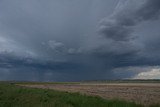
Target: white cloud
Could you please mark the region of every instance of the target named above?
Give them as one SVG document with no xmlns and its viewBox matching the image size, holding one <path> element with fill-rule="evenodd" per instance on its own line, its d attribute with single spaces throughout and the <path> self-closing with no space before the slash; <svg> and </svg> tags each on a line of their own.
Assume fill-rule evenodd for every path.
<svg viewBox="0 0 160 107">
<path fill-rule="evenodd" d="M 154 68 L 146 72 L 142 72 L 138 74 L 133 78 L 136 79 L 160 79 L 160 68 Z"/>
</svg>

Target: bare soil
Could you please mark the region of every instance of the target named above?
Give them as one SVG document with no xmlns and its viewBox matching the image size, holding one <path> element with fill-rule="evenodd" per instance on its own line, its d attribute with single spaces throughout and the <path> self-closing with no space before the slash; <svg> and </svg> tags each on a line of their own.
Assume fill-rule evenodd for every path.
<svg viewBox="0 0 160 107">
<path fill-rule="evenodd" d="M 160 83 L 110 83 L 106 84 L 84 83 L 86 84 L 82 83 L 84 84 L 50 84 L 26 85 L 22 85 L 20 86 L 25 86 L 35 88 L 52 89 L 61 91 L 74 92 L 79 92 L 83 94 L 91 95 L 95 96 L 99 96 L 106 99 L 117 99 L 124 100 L 128 101 L 135 102 L 138 104 L 149 105 L 156 104 L 160 104 Z"/>
</svg>

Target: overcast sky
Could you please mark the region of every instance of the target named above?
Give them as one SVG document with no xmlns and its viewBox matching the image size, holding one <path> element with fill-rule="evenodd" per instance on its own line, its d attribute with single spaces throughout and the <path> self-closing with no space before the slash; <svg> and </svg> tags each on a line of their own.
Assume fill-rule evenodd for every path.
<svg viewBox="0 0 160 107">
<path fill-rule="evenodd" d="M 118 79 L 160 79 L 160 0 L 0 0 L 0 80 L 11 80 L 34 81 L 68 81 L 91 80 Z"/>
</svg>

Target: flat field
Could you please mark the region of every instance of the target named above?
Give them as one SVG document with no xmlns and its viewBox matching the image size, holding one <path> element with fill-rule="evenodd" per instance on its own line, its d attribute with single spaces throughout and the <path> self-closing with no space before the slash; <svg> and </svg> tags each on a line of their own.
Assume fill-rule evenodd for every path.
<svg viewBox="0 0 160 107">
<path fill-rule="evenodd" d="M 135 102 L 137 104 L 141 104 L 146 106 L 153 105 L 153 104 L 157 106 L 155 107 L 159 107 L 160 105 L 160 83 L 122 83 L 96 83 L 92 82 L 94 83 L 80 83 L 68 84 L 70 83 L 64 84 L 19 84 L 22 86 L 36 88 L 47 89 L 51 89 L 60 91 L 71 92 L 78 92 L 82 94 L 94 96 L 98 96 L 100 97 L 108 100 L 113 99 L 123 100 L 131 102 Z"/>
<path fill-rule="evenodd" d="M 99 97 L 83 95 L 79 93 L 71 93 L 58 91 L 54 90 L 46 89 L 38 89 L 41 88 L 46 88 L 46 86 L 41 87 L 36 85 L 32 86 L 34 84 L 30 85 L 26 85 L 32 87 L 37 87 L 35 88 L 30 88 L 26 87 L 18 86 L 12 83 L 0 83 L 0 107 L 143 107 L 143 105 L 141 105 L 125 101 L 113 100 L 107 100 Z M 152 107 L 158 107 L 158 105 L 153 105 L 155 106 L 149 106 Z M 65 85 L 60 84 L 62 85 L 60 87 Z M 69 85 L 68 83 L 67 87 Z"/>
</svg>

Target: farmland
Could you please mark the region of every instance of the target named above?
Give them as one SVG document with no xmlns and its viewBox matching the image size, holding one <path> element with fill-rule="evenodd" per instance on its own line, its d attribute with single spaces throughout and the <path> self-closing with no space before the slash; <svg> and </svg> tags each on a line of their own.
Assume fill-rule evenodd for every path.
<svg viewBox="0 0 160 107">
<path fill-rule="evenodd" d="M 105 99 L 119 99 L 132 102 L 136 102 L 137 104 L 141 104 L 146 106 L 149 105 L 156 104 L 160 104 L 160 84 L 158 83 L 107 83 L 109 84 L 101 83 L 82 83 L 78 84 L 44 84 L 40 85 L 33 84 L 35 85 L 28 84 L 30 85 L 23 85 L 25 86 L 34 88 L 51 89 L 68 92 L 78 92 L 82 94 L 90 95 L 95 96 L 99 96 Z"/>
<path fill-rule="evenodd" d="M 0 107 L 145 107 L 143 106 L 150 107 L 159 107 L 160 103 L 160 84 L 158 83 L 94 83 L 96 82 L 90 83 L 91 82 L 81 83 L 43 83 L 23 82 L 19 83 L 15 82 L 14 83 L 10 82 L 3 82 L 1 83 L 0 84 Z"/>
</svg>

